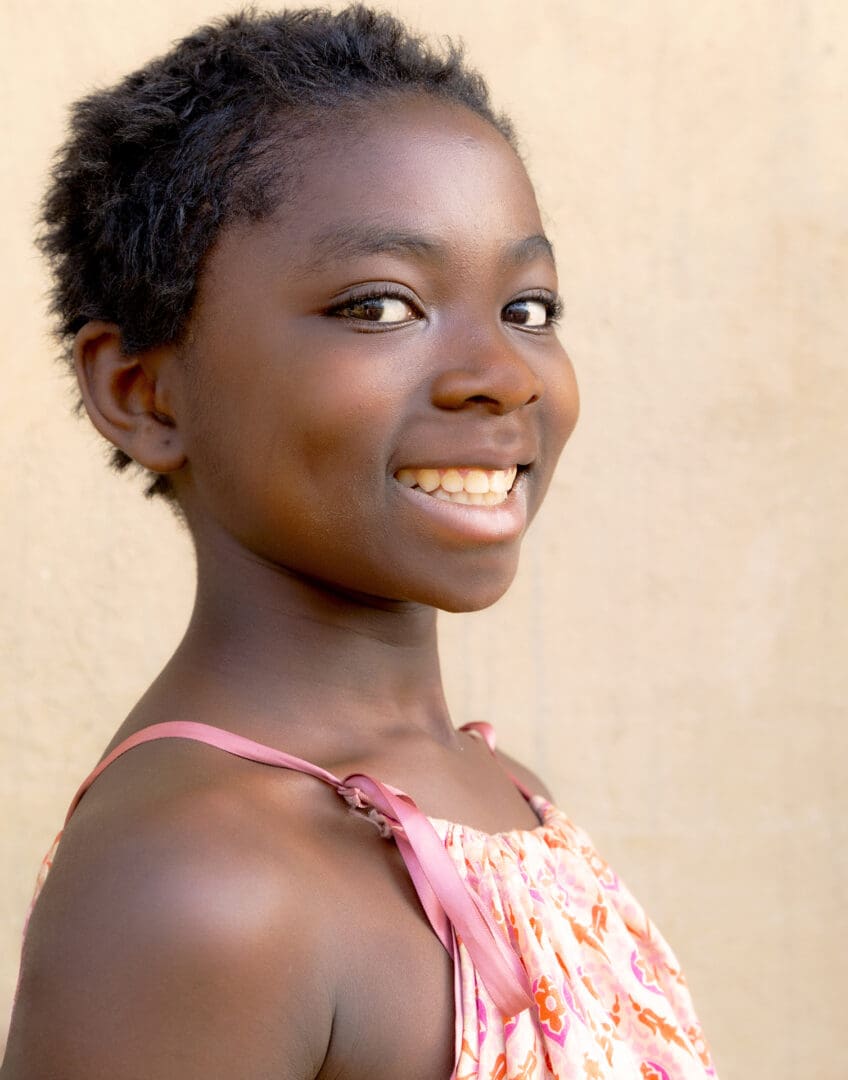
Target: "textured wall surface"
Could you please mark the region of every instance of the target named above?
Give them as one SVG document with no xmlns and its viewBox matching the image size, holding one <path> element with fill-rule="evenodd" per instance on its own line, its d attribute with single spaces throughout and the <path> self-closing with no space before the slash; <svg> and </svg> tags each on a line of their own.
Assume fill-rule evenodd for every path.
<svg viewBox="0 0 848 1080">
<path fill-rule="evenodd" d="M 723 1077 L 836 1080 L 845 1076 L 840 996 L 847 946 L 848 842 L 845 823 L 846 697 L 848 335 L 845 326 L 848 153 L 845 138 L 848 8 L 832 0 L 707 0 L 694 6 L 660 0 L 541 0 L 526 9 L 509 0 L 403 0 L 396 8 L 428 32 L 461 34 L 519 128 L 557 250 L 568 313 L 563 329 L 582 386 L 583 414 L 509 596 L 488 613 L 443 617 L 444 665 L 457 721 L 486 718 L 498 725 L 502 743 L 538 770 L 640 897 L 681 956 Z M 0 544 L 3 823 L 0 856 L 0 1025 L 4 1025 L 16 975 L 20 931 L 34 875 L 76 785 L 180 636 L 193 591 L 189 544 L 162 507 L 144 502 L 133 480 L 110 475 L 94 432 L 70 415 L 71 389 L 54 364 L 43 302 L 44 274 L 31 244 L 35 208 L 69 102 L 89 88 L 112 80 L 228 5 L 186 0 L 141 4 L 5 0 L 0 13 L 3 100 L 2 373 L 0 429 L 3 523 Z"/>
</svg>

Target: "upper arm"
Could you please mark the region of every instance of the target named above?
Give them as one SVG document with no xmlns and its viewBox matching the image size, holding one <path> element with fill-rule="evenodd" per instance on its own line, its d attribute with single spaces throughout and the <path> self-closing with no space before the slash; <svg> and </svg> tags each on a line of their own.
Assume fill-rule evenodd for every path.
<svg viewBox="0 0 848 1080">
<path fill-rule="evenodd" d="M 193 850 L 172 837 L 142 834 L 108 852 L 80 852 L 77 866 L 68 861 L 73 852 L 61 852 L 33 915 L 23 961 L 21 981 L 2 1080 L 34 1080 L 61 1076 L 63 1080 L 219 1080 L 312 1079 L 321 1069 L 332 1027 L 334 992 L 317 950 L 318 923 L 301 887 L 261 859 L 233 850 Z"/>
</svg>

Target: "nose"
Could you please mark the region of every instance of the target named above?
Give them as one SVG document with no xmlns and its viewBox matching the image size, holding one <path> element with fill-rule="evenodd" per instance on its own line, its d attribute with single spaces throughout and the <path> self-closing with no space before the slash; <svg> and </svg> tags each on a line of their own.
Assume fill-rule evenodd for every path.
<svg viewBox="0 0 848 1080">
<path fill-rule="evenodd" d="M 468 343 L 463 347 L 454 342 L 453 349 L 461 348 L 462 360 L 441 370 L 431 385 L 431 398 L 434 405 L 445 410 L 458 410 L 478 405 L 495 414 L 505 414 L 538 401 L 542 397 L 544 388 L 541 378 L 528 361 L 510 341 L 501 338 L 495 341 Z"/>
</svg>

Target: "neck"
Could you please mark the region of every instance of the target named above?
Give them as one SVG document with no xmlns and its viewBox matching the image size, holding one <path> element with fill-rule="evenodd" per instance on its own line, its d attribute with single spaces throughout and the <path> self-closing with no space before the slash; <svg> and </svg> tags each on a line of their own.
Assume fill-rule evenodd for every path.
<svg viewBox="0 0 848 1080">
<path fill-rule="evenodd" d="M 275 733 L 290 737 L 294 729 L 339 741 L 339 745 L 365 745 L 414 731 L 451 746 L 457 740 L 443 694 L 437 647 L 436 610 L 427 606 L 348 594 L 263 561 L 228 541 L 216 544 L 197 543 L 198 581 L 194 611 L 186 635 L 163 674 L 159 689 L 188 699 L 191 709 L 225 718 L 225 725 L 246 724 L 257 738 L 273 739 Z"/>
</svg>

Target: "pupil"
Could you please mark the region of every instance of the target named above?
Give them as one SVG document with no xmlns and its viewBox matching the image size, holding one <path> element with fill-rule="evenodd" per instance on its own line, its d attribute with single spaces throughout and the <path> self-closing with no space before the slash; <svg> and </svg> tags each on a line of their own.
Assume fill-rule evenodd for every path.
<svg viewBox="0 0 848 1080">
<path fill-rule="evenodd" d="M 383 313 L 384 303 L 381 298 L 374 298 L 360 301 L 355 305 L 353 310 L 362 317 L 370 321 L 379 321 Z"/>
</svg>

